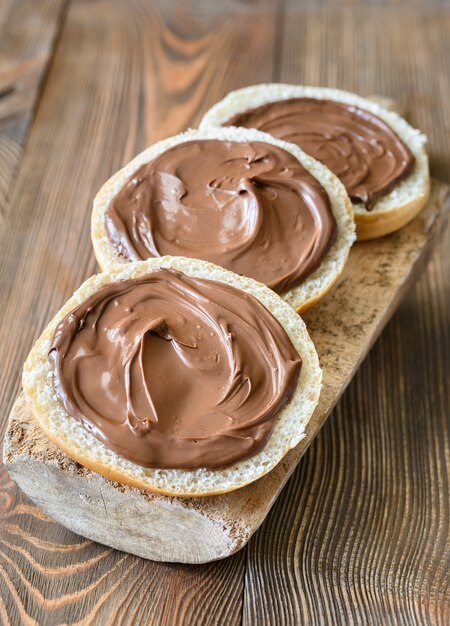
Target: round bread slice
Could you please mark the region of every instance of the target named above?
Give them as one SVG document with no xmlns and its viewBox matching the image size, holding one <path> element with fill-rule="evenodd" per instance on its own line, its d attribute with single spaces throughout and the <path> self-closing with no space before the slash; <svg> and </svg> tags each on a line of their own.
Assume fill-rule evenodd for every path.
<svg viewBox="0 0 450 626">
<path fill-rule="evenodd" d="M 353 203 L 357 236 L 358 240 L 365 240 L 383 236 L 399 229 L 416 216 L 425 204 L 429 196 L 430 186 L 428 159 L 426 151 L 427 136 L 411 126 L 395 112 L 388 110 L 376 102 L 361 97 L 355 94 L 338 89 L 282 84 L 262 84 L 244 88 L 231 92 L 221 101 L 205 113 L 199 128 L 203 130 L 216 127 L 220 127 L 237 114 L 256 108 L 268 103 L 295 98 L 310 98 L 334 100 L 366 110 L 382 119 L 409 148 L 415 159 L 415 164 L 411 173 L 388 193 L 377 200 L 369 212 L 362 203 Z"/>
<path fill-rule="evenodd" d="M 251 279 L 240 276 L 207 262 L 179 257 L 162 257 L 120 266 L 92 277 L 83 284 L 56 315 L 42 334 L 31 351 L 24 366 L 23 377 L 23 386 L 25 397 L 35 419 L 48 438 L 75 461 L 107 478 L 129 486 L 168 495 L 187 497 L 212 495 L 232 491 L 258 479 L 275 467 L 289 450 L 297 445 L 305 435 L 305 428 L 318 402 L 321 386 L 322 374 L 317 353 L 301 318 L 280 297 L 267 287 Z M 113 452 L 90 433 L 75 419 L 65 411 L 56 396 L 52 382 L 52 369 L 47 357 L 56 327 L 65 316 L 104 284 L 140 276 L 161 268 L 174 268 L 189 276 L 217 281 L 247 292 L 259 300 L 281 324 L 302 359 L 302 365 L 298 384 L 291 400 L 277 416 L 274 429 L 265 447 L 256 455 L 222 470 L 210 470 L 150 469 L 139 466 Z"/>
<path fill-rule="evenodd" d="M 302 283 L 282 294 L 283 299 L 300 313 L 308 309 L 325 296 L 340 276 L 355 238 L 355 227 L 351 202 L 344 187 L 337 177 L 327 168 L 293 144 L 278 140 L 266 133 L 252 129 L 236 128 L 212 128 L 201 130 L 190 130 L 159 142 L 138 155 L 104 184 L 94 199 L 91 226 L 91 236 L 96 258 L 102 270 L 130 262 L 118 252 L 108 236 L 105 223 L 105 213 L 111 201 L 129 179 L 140 167 L 176 145 L 194 140 L 208 140 L 213 139 L 226 141 L 245 142 L 255 141 L 268 143 L 290 152 L 313 177 L 317 179 L 329 197 L 333 214 L 337 225 L 337 236 L 318 268 L 306 277 Z"/>
</svg>

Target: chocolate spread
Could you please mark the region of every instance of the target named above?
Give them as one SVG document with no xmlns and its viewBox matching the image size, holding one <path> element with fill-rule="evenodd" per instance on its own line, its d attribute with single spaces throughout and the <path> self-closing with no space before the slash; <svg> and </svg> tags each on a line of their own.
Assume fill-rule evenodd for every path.
<svg viewBox="0 0 450 626">
<path fill-rule="evenodd" d="M 104 285 L 64 318 L 57 326 L 48 358 L 52 366 L 54 390 L 65 410 L 106 446 L 132 462 L 149 468 L 220 469 L 253 456 L 265 446 L 272 432 L 277 415 L 290 400 L 298 383 L 302 361 L 281 325 L 265 307 L 251 295 L 220 282 L 192 277 L 173 270 L 160 269 L 140 277 Z"/>
<path fill-rule="evenodd" d="M 379 197 L 389 192 L 396 184 L 410 173 L 414 165 L 414 158 L 409 149 L 386 123 L 375 115 L 358 107 L 326 99 L 294 98 L 270 103 L 238 114 L 227 121 L 226 126 L 242 126 L 266 131 L 276 137 L 296 144 L 309 154 L 324 164 L 341 179 L 352 201 L 363 203 L 368 210 Z"/>
<path fill-rule="evenodd" d="M 281 294 L 297 284 L 318 267 L 336 237 L 336 225 L 327 195 L 315 178 L 307 172 L 292 154 L 276 146 L 260 142 L 241 143 L 233 141 L 195 140 L 174 146 L 137 170 L 107 207 L 105 218 L 108 236 L 122 256 L 130 260 L 139 260 L 167 254 L 207 260 L 262 282 Z"/>
</svg>

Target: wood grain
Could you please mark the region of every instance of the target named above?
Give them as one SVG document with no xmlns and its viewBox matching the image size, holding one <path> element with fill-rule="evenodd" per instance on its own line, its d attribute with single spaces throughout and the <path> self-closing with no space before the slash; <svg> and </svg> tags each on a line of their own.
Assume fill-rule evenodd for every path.
<svg viewBox="0 0 450 626">
<path fill-rule="evenodd" d="M 319 438 L 313 444 L 263 528 L 250 543 L 245 588 L 242 583 L 245 554 L 205 567 L 154 565 L 113 552 L 95 562 L 105 548 L 87 543 L 40 515 L 2 473 L 0 549 L 11 561 L 0 556 L 0 622 L 18 624 L 31 618 L 41 624 L 72 623 L 146 623 L 240 623 L 243 598 L 243 623 L 312 624 L 448 624 L 448 523 L 449 301 L 448 253 L 450 238 L 448 231 L 430 267 L 386 330 Z M 73 1 L 37 111 L 20 170 L 20 154 L 10 167 L 3 152 L 1 170 L 13 193 L 6 191 L 7 241 L 0 236 L 1 365 L 0 390 L 2 425 L 18 391 L 20 366 L 34 338 L 71 291 L 95 267 L 86 243 L 90 200 L 97 186 L 134 153 L 159 136 L 198 121 L 204 109 L 232 88 L 254 82 L 279 79 L 340 86 L 366 94 L 383 93 L 407 103 L 412 120 L 429 134 L 433 175 L 450 181 L 449 134 L 450 16 L 447 2 L 292 1 L 286 3 L 226 1 L 93 2 Z M 30 559 L 30 555 L 45 569 L 50 562 L 59 571 L 43 573 Z M 5 167 L 18 173 L 13 186 Z M 3 532 L 12 517 L 16 529 Z"/>
<path fill-rule="evenodd" d="M 204 566 L 177 566 L 145 562 L 141 559 L 100 545 L 67 531 L 18 494 L 3 473 L 1 482 L 2 504 L 0 519 L 2 538 L 0 553 L 1 592 L 0 597 L 0 624 L 83 624 L 117 624 L 170 625 L 179 623 L 208 624 L 239 624 L 242 590 L 241 584 L 244 553 L 240 554 L 221 562 L 219 567 L 215 564 Z"/>
<path fill-rule="evenodd" d="M 446 624 L 450 622 L 449 486 L 450 279 L 448 261 L 450 235 L 448 228 L 424 276 L 406 299 L 358 373 L 328 423 L 306 455 L 267 520 L 248 548 L 244 604 L 244 624 L 281 624 Z M 410 120 L 428 134 L 433 173 L 450 180 L 449 136 L 450 58 L 450 11 L 428 3 L 352 3 L 344 6 L 329 2 L 307 4 L 289 1 L 286 8 L 280 80 L 345 88 L 365 94 L 382 93 L 406 104 Z"/>
<path fill-rule="evenodd" d="M 66 0 L 27 0 L 19 2 L 15 0 L 3 0 L 0 4 L 0 229 L 4 222 L 6 206 L 21 158 L 32 114 L 53 50 L 64 14 Z"/>
<path fill-rule="evenodd" d="M 229 1 L 216 8 L 204 1 L 187 10 L 185 2 L 112 1 L 71 3 L 35 116 L 25 152 L 5 215 L 5 228 L 0 237 L 0 301 L 9 304 L 0 311 L 1 412 L 0 435 L 5 429 L 7 415 L 20 385 L 20 368 L 30 346 L 53 314 L 82 280 L 97 269 L 89 240 L 90 202 L 101 184 L 133 155 L 164 134 L 175 133 L 198 120 L 205 109 L 230 89 L 272 75 L 278 19 L 278 3 L 264 2 L 254 18 L 252 7 Z M 0 540 L 0 620 L 14 624 L 32 619 L 41 624 L 78 623 L 116 623 L 172 624 L 180 621 L 209 624 L 238 624 L 241 619 L 244 553 L 224 562 L 201 568 L 156 565 L 91 544 L 47 520 L 11 483 L 4 471 L 0 476 L 4 503 Z"/>
</svg>

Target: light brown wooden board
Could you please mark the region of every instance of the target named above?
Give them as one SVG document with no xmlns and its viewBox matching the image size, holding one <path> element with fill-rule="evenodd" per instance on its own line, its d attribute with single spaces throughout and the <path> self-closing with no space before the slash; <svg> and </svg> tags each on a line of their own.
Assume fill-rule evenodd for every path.
<svg viewBox="0 0 450 626">
<path fill-rule="evenodd" d="M 422 278 L 415 284 L 360 369 L 322 431 L 310 447 L 264 523 L 246 548 L 230 558 L 203 566 L 171 566 L 120 553 L 74 535 L 41 513 L 9 479 L 5 470 L 0 471 L 0 622 L 52 624 L 256 624 L 279 625 L 327 623 L 349 625 L 448 624 L 450 619 L 448 526 L 450 326 L 449 228 Z M 84 278 L 96 270 L 87 236 L 90 200 L 100 184 L 131 155 L 156 139 L 162 123 L 167 134 L 199 121 L 204 110 L 230 89 L 255 82 L 276 80 L 344 88 L 364 94 L 384 93 L 406 104 L 410 121 L 428 134 L 432 172 L 437 177 L 450 181 L 450 37 L 450 9 L 443 0 L 358 0 L 350 2 L 323 0 L 240 2 L 233 0 L 129 0 L 73 1 L 46 78 L 36 95 L 25 152 L 14 152 L 16 177 L 9 181 L 4 233 L 0 238 L 0 435 L 19 388 L 21 367 L 28 350 L 48 320 Z M 7 172 L 8 144 L 0 142 L 2 172 Z M 54 0 L 32 0 L 33 10 L 55 5 Z M 27 5 L 26 0 L 13 0 L 18 9 Z M 167 123 L 165 111 L 178 111 Z M 58 238 L 68 228 L 71 237 Z"/>
<path fill-rule="evenodd" d="M 341 281 L 329 296 L 304 317 L 317 349 L 324 374 L 324 382 L 319 404 L 307 427 L 305 439 L 267 476 L 244 488 L 225 495 L 192 499 L 164 497 L 125 487 L 107 480 L 72 461 L 45 438 L 34 422 L 26 405 L 20 397 L 13 410 L 4 443 L 4 462 L 11 476 L 32 500 L 52 517 L 74 532 L 116 548 L 153 560 L 186 563 L 202 563 L 228 556 L 242 548 L 264 520 L 276 498 L 301 457 L 323 424 L 361 362 L 410 285 L 422 268 L 446 222 L 449 205 L 449 187 L 434 180 L 429 202 L 418 218 L 394 235 L 354 246 Z"/>
</svg>

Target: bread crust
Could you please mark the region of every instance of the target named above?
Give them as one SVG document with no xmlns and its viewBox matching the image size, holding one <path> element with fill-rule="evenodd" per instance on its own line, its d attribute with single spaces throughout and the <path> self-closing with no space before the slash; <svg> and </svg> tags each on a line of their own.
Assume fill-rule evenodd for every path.
<svg viewBox="0 0 450 626">
<path fill-rule="evenodd" d="M 125 486 L 139 489 L 160 495 L 169 496 L 174 496 L 182 498 L 191 498 L 206 497 L 221 494 L 229 493 L 239 488 L 244 487 L 254 481 L 242 482 L 238 487 L 225 489 L 220 491 L 202 492 L 201 494 L 186 492 L 178 492 L 174 493 L 170 491 L 154 487 L 150 488 L 147 484 L 113 468 L 102 465 L 102 464 L 75 452 L 72 448 L 56 437 L 31 407 L 33 418 L 49 440 L 68 456 L 78 463 L 100 475 L 107 479 Z M 260 475 L 258 479 L 261 478 L 274 468 L 271 468 Z"/>
<path fill-rule="evenodd" d="M 430 186 L 425 135 L 410 126 L 402 117 L 392 110 L 389 110 L 373 99 L 366 99 L 349 92 L 337 89 L 273 83 L 251 86 L 231 92 L 221 101 L 206 112 L 200 124 L 200 128 L 208 128 L 219 127 L 237 113 L 275 101 L 299 97 L 325 98 L 358 106 L 371 112 L 384 120 L 408 146 L 413 153 L 416 161 L 414 170 L 404 181 L 400 181 L 391 192 L 377 201 L 370 212 L 362 205 L 355 202 L 353 206 L 358 240 L 367 240 L 383 236 L 404 226 L 419 213 L 428 199 Z M 408 193 L 408 182 L 414 181 Z M 401 198 L 396 199 L 401 194 Z"/>
<path fill-rule="evenodd" d="M 50 440 L 75 461 L 107 478 L 129 486 L 160 494 L 183 497 L 197 497 L 229 492 L 244 486 L 263 476 L 276 466 L 287 452 L 298 444 L 304 436 L 306 426 L 317 404 L 320 393 L 322 375 L 316 351 L 303 322 L 281 298 L 265 286 L 251 279 L 245 278 L 206 262 L 180 257 L 163 257 L 117 267 L 108 272 L 94 276 L 87 280 L 57 314 L 44 331 L 29 354 L 23 371 L 23 387 L 26 400 L 35 420 Z M 224 470 L 156 470 L 142 467 L 122 458 L 99 441 L 66 412 L 56 397 L 52 383 L 52 369 L 47 357 L 55 329 L 61 319 L 104 284 L 145 274 L 161 267 L 172 267 L 194 277 L 207 278 L 228 284 L 252 294 L 273 314 L 283 327 L 302 358 L 303 363 L 298 384 L 291 401 L 278 415 L 273 432 L 265 448 L 252 458 L 238 463 Z"/>
<path fill-rule="evenodd" d="M 399 207 L 388 212 L 378 213 L 374 213 L 368 212 L 355 214 L 356 232 L 358 241 L 368 240 L 381 237 L 399 230 L 417 216 L 425 205 L 429 198 L 431 185 L 428 178 L 423 194 L 415 198 Z"/>
<path fill-rule="evenodd" d="M 332 210 L 338 226 L 337 238 L 318 268 L 308 276 L 301 284 L 287 291 L 282 296 L 291 306 L 299 312 L 305 311 L 322 298 L 337 280 L 343 269 L 351 247 L 356 238 L 355 225 L 352 206 L 344 187 L 337 177 L 324 166 L 292 144 L 278 140 L 267 134 L 253 129 L 221 128 L 214 128 L 203 130 L 191 130 L 159 142 L 138 155 L 105 183 L 95 197 L 91 222 L 91 237 L 97 261 L 103 271 L 115 266 L 128 263 L 117 251 L 107 235 L 105 223 L 105 212 L 110 202 L 130 176 L 141 166 L 175 145 L 197 139 L 214 139 L 236 141 L 261 141 L 275 145 L 290 152 L 322 185 L 330 198 Z"/>
</svg>

